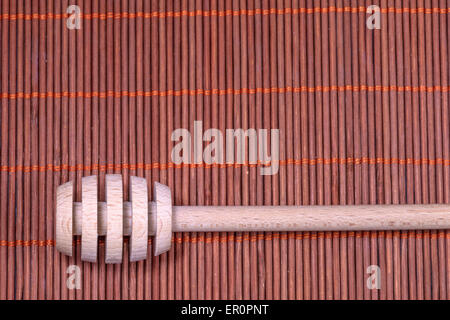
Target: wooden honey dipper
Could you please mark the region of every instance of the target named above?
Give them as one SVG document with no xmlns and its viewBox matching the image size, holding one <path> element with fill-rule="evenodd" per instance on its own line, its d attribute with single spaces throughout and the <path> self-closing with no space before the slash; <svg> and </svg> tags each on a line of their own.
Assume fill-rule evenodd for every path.
<svg viewBox="0 0 450 320">
<path fill-rule="evenodd" d="M 81 257 L 82 261 L 97 262 L 97 244 L 98 236 L 106 236 L 105 263 L 122 263 L 123 236 L 130 236 L 130 261 L 146 260 L 147 254 L 148 236 L 154 236 L 154 254 L 158 255 L 169 250 L 171 246 L 172 232 L 240 232 L 263 231 L 343 231 L 381 230 L 450 229 L 450 205 L 437 204 L 429 205 L 360 205 L 338 206 L 172 206 L 171 192 L 167 186 L 155 182 L 153 203 L 148 201 L 147 181 L 143 178 L 130 176 L 130 202 L 123 202 L 122 175 L 108 174 L 105 181 L 106 187 L 106 202 L 98 202 L 97 191 L 97 176 L 82 177 L 82 203 L 73 202 L 73 182 L 68 182 L 58 187 L 57 192 L 56 221 L 56 249 L 67 255 L 72 256 L 73 235 L 81 235 Z"/>
</svg>

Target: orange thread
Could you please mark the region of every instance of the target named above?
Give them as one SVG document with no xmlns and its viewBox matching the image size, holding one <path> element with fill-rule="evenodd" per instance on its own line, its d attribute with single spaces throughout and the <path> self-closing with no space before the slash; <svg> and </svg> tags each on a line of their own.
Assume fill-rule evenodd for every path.
<svg viewBox="0 0 450 320">
<path fill-rule="evenodd" d="M 308 239 L 314 240 L 318 238 L 321 239 L 344 239 L 348 237 L 357 237 L 355 238 L 368 237 L 377 238 L 377 232 L 370 233 L 371 232 L 352 232 L 344 233 L 334 232 L 300 233 L 280 234 L 274 231 L 273 235 L 252 235 L 251 237 L 247 235 L 239 236 L 230 235 L 216 236 L 206 236 L 190 237 L 189 234 L 182 236 L 173 237 L 171 241 L 178 244 L 187 243 L 192 243 L 203 242 L 207 243 L 218 242 L 234 242 L 239 243 L 243 241 L 253 241 L 262 240 L 271 241 L 275 239 L 280 239 L 284 240 L 291 239 L 299 240 Z M 436 232 L 418 231 L 414 236 L 414 232 L 410 233 L 400 233 L 400 231 L 387 232 L 383 231 L 378 231 L 378 237 L 389 239 L 393 237 L 399 237 L 403 239 L 450 239 L 450 233 L 440 230 Z M 55 246 L 56 242 L 52 239 L 46 240 L 13 240 L 15 241 L 0 240 L 0 247 L 29 247 L 33 246 L 42 247 L 50 247 Z M 81 245 L 81 240 L 78 236 L 73 242 L 73 245 Z M 99 239 L 99 245 L 104 246 L 105 242 L 103 239 Z M 149 238 L 148 243 L 150 246 L 152 243 L 152 238 Z M 129 243 L 129 239 L 124 238 L 124 243 Z"/>
<path fill-rule="evenodd" d="M 102 13 L 92 13 L 80 14 L 80 17 L 87 20 L 94 19 L 98 19 L 102 20 L 115 18 L 116 19 L 154 18 L 192 17 L 201 16 L 205 17 L 214 16 L 224 17 L 225 16 L 249 16 L 275 14 L 280 15 L 289 14 L 293 14 L 336 13 L 366 13 L 367 8 L 363 6 L 355 7 L 342 7 L 328 6 L 330 7 L 300 8 L 290 8 L 278 9 L 274 8 L 266 9 L 242 10 L 204 10 L 186 11 L 188 10 L 160 12 L 159 11 L 149 12 L 139 12 L 131 13 L 127 12 L 117 13 L 112 12 Z M 19 20 L 17 19 L 30 20 L 35 19 L 40 20 L 69 18 L 69 14 L 65 13 L 60 14 L 56 13 L 38 14 L 25 14 L 21 13 L 17 14 L 5 14 L 0 15 L 0 20 Z M 431 14 L 435 13 L 440 14 L 449 14 L 450 8 L 397 8 L 389 7 L 379 9 L 384 14 L 389 13 L 404 14 L 402 13 L 416 14 L 418 13 Z"/>
<path fill-rule="evenodd" d="M 160 170 L 189 168 L 193 169 L 198 168 L 222 168 L 263 167 L 270 166 L 271 162 L 264 163 L 260 161 L 253 163 L 246 161 L 244 163 L 208 164 L 203 162 L 198 164 L 151 163 L 147 164 L 142 163 L 132 164 L 125 163 L 121 164 L 108 164 L 102 165 L 98 164 L 86 165 L 81 164 L 73 165 L 64 164 L 60 165 L 46 164 L 48 165 L 33 165 L 29 166 L 19 165 L 14 166 L 0 165 L 0 171 L 12 173 L 21 172 L 29 173 L 32 172 L 40 172 L 51 171 L 55 172 L 66 171 L 74 172 L 81 171 L 90 171 L 95 170 L 103 172 L 110 170 L 121 170 L 125 169 L 134 170 L 139 169 L 150 170 L 155 169 Z M 438 165 L 450 166 L 450 159 L 444 159 L 440 158 L 436 159 L 404 159 L 392 158 L 388 159 L 382 158 L 366 158 L 368 157 L 354 158 L 351 157 L 347 158 L 336 158 L 326 159 L 322 158 L 312 159 L 305 158 L 301 159 L 296 159 L 278 160 L 280 166 L 293 165 L 309 165 L 313 166 L 319 164 L 325 165 L 336 164 L 345 165 L 380 164 L 389 165 L 393 164 L 406 165 L 429 165 L 433 166 Z"/>
<path fill-rule="evenodd" d="M 261 93 L 268 94 L 272 93 L 277 94 L 283 94 L 287 92 L 292 92 L 296 93 L 305 92 L 313 93 L 317 92 L 344 91 L 378 91 L 387 92 L 391 91 L 398 92 L 408 91 L 419 92 L 446 92 L 450 91 L 450 87 L 434 86 L 427 87 L 423 86 L 415 87 L 391 85 L 393 86 L 369 86 L 363 85 L 357 86 L 347 85 L 345 86 L 326 86 L 308 87 L 304 86 L 300 87 L 270 88 L 252 88 L 230 89 L 216 89 L 206 90 L 202 89 L 190 90 L 186 89 L 161 91 L 157 90 L 149 91 L 137 91 L 131 92 L 127 91 L 115 92 L 114 91 L 100 92 L 96 91 L 92 92 L 40 92 L 26 93 L 22 92 L 14 93 L 0 93 L 1 98 L 13 100 L 20 99 L 43 98 L 61 98 L 65 97 L 72 98 L 104 98 L 113 97 L 117 98 L 126 97 L 146 97 L 157 96 L 162 97 L 190 95 L 188 96 L 204 95 L 208 96 L 215 95 L 236 95 Z"/>
</svg>

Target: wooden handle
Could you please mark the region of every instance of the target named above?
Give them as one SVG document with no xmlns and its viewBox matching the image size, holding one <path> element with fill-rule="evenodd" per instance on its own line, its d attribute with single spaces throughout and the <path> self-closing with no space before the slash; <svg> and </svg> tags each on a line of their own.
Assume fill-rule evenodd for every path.
<svg viewBox="0 0 450 320">
<path fill-rule="evenodd" d="M 442 204 L 433 204 L 431 205 L 371 205 L 335 206 L 188 206 L 173 206 L 172 221 L 172 232 L 230 232 L 273 231 L 350 231 L 379 230 L 450 229 L 450 206 Z M 132 236 L 132 219 L 131 202 L 123 202 L 123 236 Z M 98 236 L 106 236 L 106 203 L 101 201 L 98 205 Z M 74 203 L 73 235 L 82 235 L 81 203 Z M 155 204 L 150 202 L 148 206 L 148 236 L 155 236 L 156 226 L 152 219 L 152 209 Z"/>
<path fill-rule="evenodd" d="M 225 207 L 203 206 L 174 206 L 173 211 L 173 232 L 214 232 L 225 231 L 229 232 L 258 231 L 330 231 L 395 230 L 428 229 L 445 229 L 450 228 L 450 206 L 446 205 L 381 205 L 371 206 L 356 205 L 352 206 L 230 206 Z"/>
<path fill-rule="evenodd" d="M 82 203 L 73 203 L 73 184 L 69 182 L 59 187 L 57 192 L 56 237 L 58 250 L 68 255 L 72 254 L 72 235 L 82 235 L 82 260 L 95 262 L 97 254 L 97 236 L 106 236 L 106 263 L 121 263 L 122 255 L 123 236 L 130 236 L 131 241 L 130 260 L 135 261 L 146 259 L 148 235 L 155 236 L 154 247 L 156 256 L 169 250 L 171 245 L 172 232 L 228 232 L 273 231 L 338 231 L 440 229 L 450 229 L 450 206 L 441 204 L 427 205 L 361 205 L 337 206 L 172 206 L 170 188 L 155 182 L 155 201 L 148 203 L 146 179 L 131 176 L 130 185 L 131 202 L 122 202 L 122 179 L 120 175 L 106 175 L 106 185 L 107 203 L 96 203 L 96 177 L 86 177 L 81 181 L 87 185 L 82 188 Z"/>
</svg>

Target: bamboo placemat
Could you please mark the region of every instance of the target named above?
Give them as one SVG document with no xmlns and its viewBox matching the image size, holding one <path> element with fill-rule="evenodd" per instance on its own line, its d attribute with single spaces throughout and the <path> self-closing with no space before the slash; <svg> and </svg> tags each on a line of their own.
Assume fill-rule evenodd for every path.
<svg viewBox="0 0 450 320">
<path fill-rule="evenodd" d="M 125 200 L 128 200 L 128 176 L 134 175 L 146 177 L 150 188 L 155 180 L 171 187 L 176 205 L 299 205 L 414 203 L 450 203 L 449 63 L 450 0 L 370 0 L 270 0 L 198 0 L 194 1 L 100 0 L 1 0 L 0 19 L 1 54 L 0 299 L 389 299 L 448 299 L 450 295 L 450 234 L 446 231 L 247 233 L 198 233 L 174 234 L 172 250 L 158 257 L 152 257 L 151 238 L 148 261 L 128 263 L 128 244 L 124 244 L 124 264 L 104 265 L 104 242 L 99 243 L 100 262 L 95 264 L 80 262 L 80 238 L 75 239 L 75 257 L 61 256 L 54 248 L 54 199 L 56 186 L 73 179 L 76 186 L 75 201 L 80 201 L 82 176 L 99 175 L 99 199 L 104 201 L 104 182 L 106 173 L 121 173 L 124 177 Z M 259 175 L 260 164 L 173 164 L 171 133 L 178 128 L 193 130 L 194 120 L 202 120 L 204 128 L 280 129 L 280 172 L 271 176 Z M 381 29 L 367 28 L 368 6 L 377 4 L 381 9 Z M 81 9 L 80 29 L 69 29 L 67 8 L 74 3 Z M 381 289 L 370 289 L 368 267 L 379 266 Z M 80 267 L 81 289 L 69 289 L 67 283 L 75 269 Z"/>
</svg>

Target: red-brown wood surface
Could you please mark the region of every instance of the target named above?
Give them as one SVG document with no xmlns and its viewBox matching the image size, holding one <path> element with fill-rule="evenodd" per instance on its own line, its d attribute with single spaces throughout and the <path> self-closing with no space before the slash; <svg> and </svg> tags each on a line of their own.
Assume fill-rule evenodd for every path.
<svg viewBox="0 0 450 320">
<path fill-rule="evenodd" d="M 99 241 L 99 263 L 81 262 L 81 240 L 74 238 L 74 257 L 61 256 L 54 247 L 54 211 L 56 186 L 73 179 L 76 200 L 81 201 L 81 176 L 99 175 L 99 200 L 105 201 L 105 173 L 121 173 L 124 179 L 124 200 L 129 201 L 129 175 L 146 177 L 152 201 L 154 180 L 170 186 L 175 205 L 293 205 L 450 203 L 449 45 L 450 1 L 442 0 L 277 0 L 77 0 L 0 0 L 1 65 L 0 109 L 0 299 L 450 299 L 450 234 L 446 231 L 303 232 L 199 233 L 174 234 L 171 251 L 155 258 L 150 238 L 147 261 L 129 262 L 128 239 L 125 239 L 123 264 L 105 265 L 104 239 Z M 182 127 L 194 133 L 194 121 L 202 121 L 203 131 L 216 127 L 225 137 L 225 129 L 280 129 L 280 169 L 275 175 L 260 175 L 264 162 L 249 163 L 250 147 L 245 148 L 246 162 L 217 164 L 175 164 L 172 159 L 172 131 Z M 369 29 L 366 23 L 371 14 L 366 12 L 370 5 L 380 6 L 381 29 Z M 80 29 L 68 29 L 68 8 L 73 3 L 81 9 Z M 380 289 L 368 286 L 371 265 L 380 267 Z M 66 284 L 74 265 L 80 268 L 80 288 L 74 289 Z"/>
</svg>

